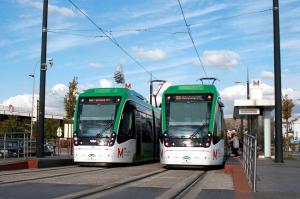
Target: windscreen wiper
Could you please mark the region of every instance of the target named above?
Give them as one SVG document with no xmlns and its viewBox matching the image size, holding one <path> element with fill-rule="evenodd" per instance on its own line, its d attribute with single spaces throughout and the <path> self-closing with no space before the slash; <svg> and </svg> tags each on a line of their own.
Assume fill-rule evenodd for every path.
<svg viewBox="0 0 300 199">
<path fill-rule="evenodd" d="M 95 136 L 97 137 L 102 137 L 103 133 L 108 129 L 112 127 L 113 123 L 113 120 L 108 120 L 110 121 L 106 122 L 106 124 L 102 131 Z"/>
</svg>

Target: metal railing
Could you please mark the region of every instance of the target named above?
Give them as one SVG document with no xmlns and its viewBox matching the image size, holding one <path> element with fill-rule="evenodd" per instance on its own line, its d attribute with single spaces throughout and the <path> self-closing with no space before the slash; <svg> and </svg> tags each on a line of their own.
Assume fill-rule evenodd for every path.
<svg viewBox="0 0 300 199">
<path fill-rule="evenodd" d="M 243 138 L 243 153 L 242 160 L 244 171 L 248 180 L 248 182 L 254 193 L 255 191 L 256 193 L 256 181 L 257 157 L 257 142 L 256 137 L 248 134 L 244 134 Z"/>
<path fill-rule="evenodd" d="M 37 143 L 35 139 L 29 139 L 29 136 L 25 135 L 24 136 L 23 138 L 15 138 L 8 136 L 5 134 L 0 136 L 0 161 L 3 160 L 15 158 L 21 158 L 25 159 L 36 155 L 36 149 Z M 66 139 L 68 140 L 58 138 L 56 139 L 45 140 L 44 151 L 44 155 L 47 156 L 51 156 L 72 155 L 73 153 L 73 140 L 71 139 Z"/>
</svg>

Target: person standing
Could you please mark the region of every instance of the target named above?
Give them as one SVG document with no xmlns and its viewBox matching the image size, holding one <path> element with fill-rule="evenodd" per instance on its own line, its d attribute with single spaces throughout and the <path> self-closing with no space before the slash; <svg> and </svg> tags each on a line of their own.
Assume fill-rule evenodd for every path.
<svg viewBox="0 0 300 199">
<path fill-rule="evenodd" d="M 235 157 L 238 157 L 239 156 L 238 152 L 239 148 L 239 139 L 236 133 L 235 134 L 234 132 L 233 137 L 231 140 L 233 148 L 233 153 Z"/>
</svg>

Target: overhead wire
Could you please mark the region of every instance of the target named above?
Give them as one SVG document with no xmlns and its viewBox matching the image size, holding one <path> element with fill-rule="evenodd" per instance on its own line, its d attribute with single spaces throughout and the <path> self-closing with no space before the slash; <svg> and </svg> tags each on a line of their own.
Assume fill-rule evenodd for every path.
<svg viewBox="0 0 300 199">
<path fill-rule="evenodd" d="M 181 31 L 172 32 L 166 31 L 152 30 L 152 28 L 139 28 L 135 29 L 125 29 L 121 30 L 123 29 L 119 30 L 106 30 L 109 32 L 113 32 L 111 33 L 116 32 L 151 32 L 156 33 L 171 34 L 175 35 L 176 34 L 187 34 L 187 32 Z"/>
<path fill-rule="evenodd" d="M 123 32 L 152 32 L 157 33 L 170 34 L 174 35 L 179 34 L 187 34 L 187 32 L 183 31 L 178 31 L 170 32 L 172 31 L 167 31 L 151 30 L 154 28 L 137 28 L 133 29 L 124 29 L 114 30 L 108 29 L 110 30 L 104 30 L 108 33 Z M 83 32 L 93 32 L 96 30 L 88 29 L 76 29 L 58 28 L 53 28 L 50 30 L 57 31 L 66 31 Z"/>
<path fill-rule="evenodd" d="M 114 29 L 106 29 L 108 30 L 102 29 L 108 33 L 125 32 L 148 32 L 159 33 L 176 35 L 177 34 L 188 34 L 188 32 L 184 31 L 172 31 L 174 32 L 169 31 L 165 31 L 155 30 L 158 29 L 163 28 L 178 27 L 183 25 L 176 25 L 172 26 L 153 27 L 145 28 L 138 28 L 118 29 L 112 30 Z M 194 26 L 208 22 L 212 22 L 217 21 L 226 20 L 234 18 L 253 14 L 257 14 L 266 12 L 274 10 L 272 8 L 268 8 L 268 9 L 253 11 L 248 12 L 226 17 L 216 17 L 212 19 L 208 19 L 203 22 L 191 23 L 187 25 L 190 27 Z M 64 28 L 52 28 L 47 30 L 51 30 L 51 32 L 57 31 L 61 32 L 65 31 L 84 32 L 93 32 L 96 30 L 92 29 L 82 29 Z M 72 34 L 70 33 L 65 33 L 68 34 Z M 79 33 L 78 36 L 80 36 Z M 81 35 L 84 36 L 86 35 Z"/>
<path fill-rule="evenodd" d="M 209 20 L 209 22 L 224 20 L 226 20 L 238 17 L 249 15 L 262 13 L 274 10 L 271 8 L 267 8 L 269 9 L 265 9 L 256 11 L 252 11 L 244 13 L 238 14 L 239 15 L 234 15 L 226 17 L 222 17 L 213 19 L 214 20 Z M 190 26 L 194 26 L 202 23 L 192 23 L 188 25 Z"/>
<path fill-rule="evenodd" d="M 152 72 L 151 72 L 147 69 L 127 51 L 121 46 L 113 36 L 111 33 L 108 33 L 95 22 L 84 12 L 71 0 L 66 0 L 68 1 L 84 16 L 99 30 L 116 46 L 125 54 L 132 60 L 147 73 L 151 76 L 153 77 Z M 155 78 L 157 79 L 156 76 Z"/>
<path fill-rule="evenodd" d="M 188 34 L 193 45 L 195 51 L 199 60 L 201 66 L 206 77 L 207 77 L 207 74 L 203 63 L 200 56 L 195 44 L 194 40 L 192 36 L 190 28 L 188 24 L 185 16 L 184 13 L 180 0 L 178 0 L 178 2 L 181 12 L 182 15 L 188 32 Z"/>
<path fill-rule="evenodd" d="M 91 35 L 83 34 L 75 33 L 71 33 L 67 31 L 57 31 L 53 29 L 47 29 L 47 32 L 58 34 L 64 34 L 76 36 L 88 38 L 97 38 L 101 37 L 106 38 L 106 36 L 100 35 Z"/>
</svg>

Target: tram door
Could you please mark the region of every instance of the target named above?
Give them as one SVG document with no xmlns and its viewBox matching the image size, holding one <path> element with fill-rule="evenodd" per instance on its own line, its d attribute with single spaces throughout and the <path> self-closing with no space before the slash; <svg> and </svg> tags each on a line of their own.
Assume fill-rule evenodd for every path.
<svg viewBox="0 0 300 199">
<path fill-rule="evenodd" d="M 141 113 L 137 111 L 135 111 L 135 115 L 136 129 L 136 160 L 140 160 L 141 158 L 141 136 L 142 128 Z"/>
</svg>

